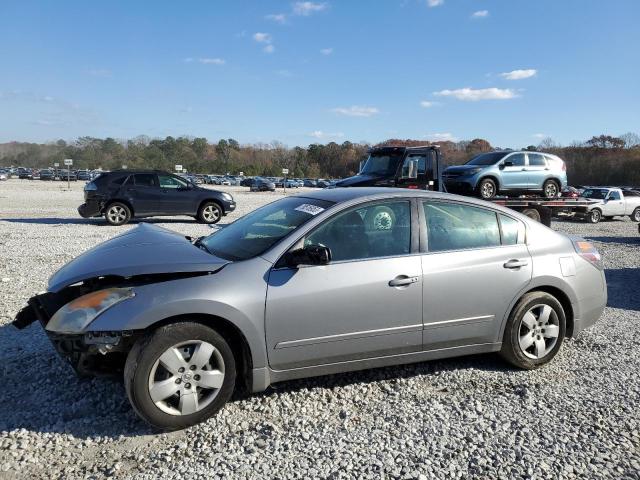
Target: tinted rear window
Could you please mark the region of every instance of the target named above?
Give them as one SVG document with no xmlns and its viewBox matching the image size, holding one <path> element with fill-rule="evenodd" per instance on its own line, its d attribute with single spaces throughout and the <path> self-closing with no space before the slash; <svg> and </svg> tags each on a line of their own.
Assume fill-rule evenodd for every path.
<svg viewBox="0 0 640 480">
<path fill-rule="evenodd" d="M 155 174 L 135 174 L 134 176 L 135 186 L 157 186 Z"/>
</svg>

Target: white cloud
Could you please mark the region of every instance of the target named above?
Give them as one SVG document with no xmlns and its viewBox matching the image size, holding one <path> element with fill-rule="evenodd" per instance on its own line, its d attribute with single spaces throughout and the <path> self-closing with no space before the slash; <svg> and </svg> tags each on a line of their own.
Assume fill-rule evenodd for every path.
<svg viewBox="0 0 640 480">
<path fill-rule="evenodd" d="M 426 135 L 425 136 L 426 139 L 433 142 L 440 142 L 447 141 L 456 142 L 458 141 L 457 137 L 453 136 L 452 134 L 448 132 L 443 132 L 445 133 L 434 133 Z"/>
<path fill-rule="evenodd" d="M 340 132 L 332 133 L 327 133 L 320 130 L 317 130 L 310 133 L 309 132 L 309 136 L 320 140 L 330 138 L 340 138 L 344 137 L 344 133 Z"/>
<path fill-rule="evenodd" d="M 199 63 L 204 64 L 223 65 L 227 62 L 223 59 L 219 58 L 199 58 L 198 61 Z"/>
<path fill-rule="evenodd" d="M 253 39 L 257 42 L 260 43 L 266 43 L 268 44 L 272 42 L 272 38 L 270 34 L 268 33 L 267 33 L 258 32 L 253 35 Z"/>
<path fill-rule="evenodd" d="M 328 6 L 327 3 L 319 3 L 308 1 L 297 1 L 293 6 L 293 14 L 303 16 L 308 16 L 314 13 L 326 10 Z"/>
<path fill-rule="evenodd" d="M 420 106 L 424 108 L 430 108 L 436 105 L 436 102 L 424 100 L 420 102 Z"/>
<path fill-rule="evenodd" d="M 282 24 L 286 23 L 286 16 L 283 12 L 278 14 L 270 14 L 265 16 L 266 19 L 269 20 Z"/>
<path fill-rule="evenodd" d="M 487 10 L 481 10 L 474 12 L 471 16 L 472 18 L 477 19 L 481 18 L 485 18 L 489 16 L 489 11 Z"/>
<path fill-rule="evenodd" d="M 500 74 L 500 76 L 508 80 L 519 80 L 529 78 L 534 76 L 538 73 L 536 69 L 521 69 L 517 70 L 514 70 L 510 72 L 505 72 Z"/>
<path fill-rule="evenodd" d="M 271 54 L 272 53 L 275 51 L 275 47 L 271 44 L 267 44 L 263 49 L 264 52 L 267 53 Z"/>
<path fill-rule="evenodd" d="M 543 133 L 536 133 L 531 136 L 538 139 L 543 139 L 548 137 L 548 135 Z"/>
<path fill-rule="evenodd" d="M 320 50 L 320 53 L 327 56 L 332 54 L 333 52 L 333 48 L 324 48 Z"/>
<path fill-rule="evenodd" d="M 379 113 L 379 111 L 376 107 L 362 106 L 352 106 L 348 107 L 339 107 L 332 109 L 333 112 L 342 115 L 346 116 L 359 117 L 370 117 Z"/>
<path fill-rule="evenodd" d="M 444 4 L 444 0 L 427 0 L 427 4 L 430 8 L 440 6 Z"/>
<path fill-rule="evenodd" d="M 453 97 L 459 100 L 466 101 L 495 100 L 505 100 L 519 97 L 515 90 L 511 89 L 502 89 L 493 87 L 482 89 L 464 88 L 451 90 L 447 89 L 436 92 L 434 92 L 434 95 L 444 97 Z"/>
</svg>

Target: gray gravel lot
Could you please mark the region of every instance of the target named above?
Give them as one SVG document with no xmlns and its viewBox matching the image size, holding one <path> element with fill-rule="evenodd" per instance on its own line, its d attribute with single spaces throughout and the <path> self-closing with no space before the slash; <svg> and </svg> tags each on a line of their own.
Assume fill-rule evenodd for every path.
<svg viewBox="0 0 640 480">
<path fill-rule="evenodd" d="M 566 221 L 555 222 L 554 228 L 594 240 L 604 257 L 609 288 L 609 305 L 598 325 L 566 344 L 552 364 L 531 373 L 508 368 L 496 355 L 466 357 L 285 383 L 265 393 L 231 401 L 216 418 L 182 432 L 155 434 L 132 413 L 120 380 L 108 378 L 81 380 L 59 359 L 37 323 L 20 332 L 7 325 L 29 297 L 45 288 L 47 278 L 61 265 L 92 246 L 134 226 L 110 227 L 101 220 L 83 220 L 74 210 L 81 202 L 83 181 L 72 184 L 72 191 L 65 191 L 66 183 L 11 180 L 0 183 L 0 364 L 4 386 L 0 391 L 0 478 L 352 478 L 640 478 L 640 237 L 635 224 L 624 218 L 595 225 Z M 227 223 L 252 209 L 283 195 L 279 193 L 249 193 L 245 187 L 220 187 L 234 195 L 240 208 L 221 222 Z M 213 231 L 187 217 L 149 221 L 194 237 Z"/>
</svg>

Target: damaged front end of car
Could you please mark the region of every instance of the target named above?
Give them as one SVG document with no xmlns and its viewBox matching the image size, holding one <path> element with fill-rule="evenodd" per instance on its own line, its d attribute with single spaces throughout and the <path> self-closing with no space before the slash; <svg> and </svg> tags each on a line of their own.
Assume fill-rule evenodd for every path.
<svg viewBox="0 0 640 480">
<path fill-rule="evenodd" d="M 115 276 L 94 278 L 67 287 L 55 292 L 47 292 L 36 295 L 29 299 L 26 306 L 19 311 L 12 324 L 19 329 L 23 329 L 37 321 L 42 326 L 58 354 L 70 364 L 80 377 L 118 373 L 123 368 L 127 353 L 142 332 L 138 331 L 91 331 L 90 325 L 101 314 L 119 303 L 125 302 L 136 295 L 135 288 L 139 286 L 207 274 L 207 272 L 175 273 L 142 275 L 125 278 Z"/>
</svg>

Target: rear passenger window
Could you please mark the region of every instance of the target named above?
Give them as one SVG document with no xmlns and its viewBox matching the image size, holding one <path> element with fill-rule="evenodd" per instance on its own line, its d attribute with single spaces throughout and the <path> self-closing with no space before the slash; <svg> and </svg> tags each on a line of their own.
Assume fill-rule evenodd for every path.
<svg viewBox="0 0 640 480">
<path fill-rule="evenodd" d="M 125 181 L 128 177 L 126 176 L 122 176 L 113 180 L 111 183 L 119 185 L 123 185 Z"/>
<path fill-rule="evenodd" d="M 423 206 L 427 224 L 428 250 L 432 252 L 500 246 L 500 231 L 496 213 L 486 209 L 465 205 L 451 204 L 436 202 L 424 202 Z"/>
<path fill-rule="evenodd" d="M 156 182 L 156 178 L 155 174 L 134 174 L 135 186 L 151 186 L 149 187 L 157 186 Z"/>
<path fill-rule="evenodd" d="M 524 243 L 524 235 L 525 231 L 524 226 L 521 222 L 506 215 L 501 214 L 499 215 L 502 234 L 502 245 L 515 245 L 520 243 Z"/>
<path fill-rule="evenodd" d="M 544 157 L 540 154 L 533 154 L 531 152 L 528 156 L 529 162 L 529 166 L 546 166 L 546 163 Z"/>
</svg>

